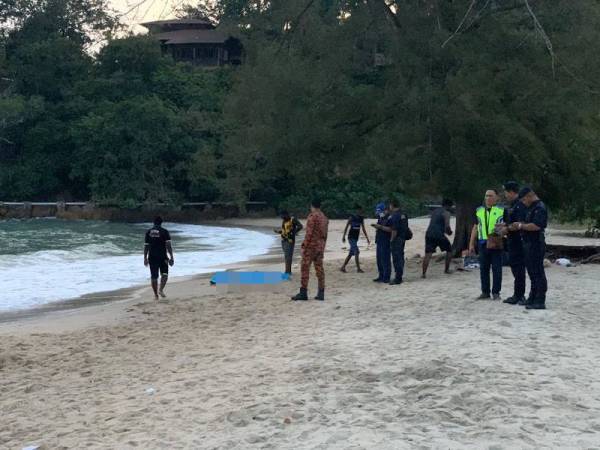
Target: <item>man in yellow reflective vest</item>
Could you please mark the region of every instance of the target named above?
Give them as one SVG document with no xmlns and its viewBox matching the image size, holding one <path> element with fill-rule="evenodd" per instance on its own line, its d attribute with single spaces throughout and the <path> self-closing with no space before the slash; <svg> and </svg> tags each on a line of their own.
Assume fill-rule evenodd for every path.
<svg viewBox="0 0 600 450">
<path fill-rule="evenodd" d="M 476 215 L 477 222 L 472 229 L 469 250 L 471 254 L 474 254 L 477 247 L 479 258 L 481 283 L 481 294 L 477 299 L 489 299 L 491 293 L 493 300 L 499 300 L 500 296 L 502 280 L 502 260 L 503 250 L 502 239 L 497 231 L 497 226 L 504 222 L 505 209 L 497 206 L 498 198 L 498 192 L 494 189 L 488 189 L 485 194 L 484 206 L 477 208 Z M 492 269 L 493 279 L 493 284 L 490 291 L 490 268 Z"/>
</svg>

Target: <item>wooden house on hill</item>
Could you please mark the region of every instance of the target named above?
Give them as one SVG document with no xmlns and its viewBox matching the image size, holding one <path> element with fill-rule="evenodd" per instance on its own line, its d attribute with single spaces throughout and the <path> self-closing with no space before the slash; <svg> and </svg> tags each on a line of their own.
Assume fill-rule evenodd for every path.
<svg viewBox="0 0 600 450">
<path fill-rule="evenodd" d="M 176 61 L 186 62 L 197 66 L 210 67 L 216 67 L 226 65 L 238 65 L 242 63 L 242 56 L 243 50 L 240 41 L 220 31 L 209 20 L 193 18 L 183 19 L 164 20 L 145 23 L 141 24 L 149 30 L 149 35 L 160 41 L 164 52 L 170 53 Z"/>
</svg>

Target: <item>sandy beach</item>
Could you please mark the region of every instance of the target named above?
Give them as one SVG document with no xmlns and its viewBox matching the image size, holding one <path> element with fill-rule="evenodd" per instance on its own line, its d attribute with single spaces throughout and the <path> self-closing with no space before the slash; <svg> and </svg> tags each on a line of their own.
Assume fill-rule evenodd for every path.
<svg viewBox="0 0 600 450">
<path fill-rule="evenodd" d="M 205 449 L 305 449 L 351 449 L 475 448 L 479 449 L 600 448 L 600 313 L 600 266 L 549 267 L 548 311 L 530 311 L 498 302 L 473 300 L 479 293 L 478 271 L 443 274 L 443 263 L 433 262 L 427 280 L 420 280 L 420 258 L 427 219 L 410 221 L 415 237 L 407 246 L 406 283 L 400 286 L 375 285 L 374 249 L 361 240 L 364 274 L 355 274 L 352 262 L 346 275 L 338 271 L 346 250 L 341 241 L 343 221 L 332 221 L 326 259 L 326 302 L 291 302 L 288 297 L 298 291 L 298 279 L 282 284 L 270 293 L 220 294 L 203 278 L 186 279 L 168 286 L 169 302 L 155 303 L 148 289 L 132 291 L 124 299 L 0 324 L 0 448 L 13 450 L 36 444 L 42 449 Z M 240 268 L 282 270 L 270 254 Z M 274 227 L 277 219 L 230 220 L 235 226 Z M 502 296 L 512 295 L 512 277 L 505 267 Z M 551 229 L 549 242 L 573 240 Z M 309 294 L 314 295 L 316 287 L 313 275 Z"/>
</svg>

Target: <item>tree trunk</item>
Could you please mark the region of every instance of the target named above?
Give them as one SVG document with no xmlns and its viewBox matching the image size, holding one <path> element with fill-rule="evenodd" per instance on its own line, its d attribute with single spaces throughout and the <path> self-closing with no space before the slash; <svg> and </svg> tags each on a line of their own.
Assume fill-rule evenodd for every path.
<svg viewBox="0 0 600 450">
<path fill-rule="evenodd" d="M 475 223 L 475 216 L 476 204 L 465 202 L 459 202 L 456 207 L 456 219 L 455 234 L 453 246 L 453 253 L 454 257 L 458 257 L 462 256 L 462 251 L 468 249 L 471 232 L 472 228 Z"/>
</svg>

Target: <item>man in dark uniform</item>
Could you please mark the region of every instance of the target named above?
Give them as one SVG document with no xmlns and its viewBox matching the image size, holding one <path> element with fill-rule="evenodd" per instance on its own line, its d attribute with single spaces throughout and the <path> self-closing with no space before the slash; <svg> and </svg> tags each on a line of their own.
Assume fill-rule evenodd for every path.
<svg viewBox="0 0 600 450">
<path fill-rule="evenodd" d="M 161 217 L 154 218 L 154 226 L 146 232 L 145 238 L 144 257 L 144 265 L 150 267 L 151 277 L 151 285 L 156 299 L 160 297 L 166 297 L 164 290 L 168 280 L 169 265 L 173 267 L 174 261 L 170 233 L 161 226 L 163 221 Z M 160 288 L 158 285 L 159 271 L 161 276 Z M 168 251 L 169 257 L 167 255 Z"/>
<path fill-rule="evenodd" d="M 512 180 L 504 184 L 504 194 L 506 199 L 509 203 L 505 215 L 504 221 L 506 225 L 505 232 L 508 238 L 508 242 L 509 262 L 514 279 L 514 292 L 512 296 L 505 299 L 504 303 L 515 305 L 516 304 L 525 305 L 526 276 L 525 259 L 521 234 L 518 230 L 510 228 L 512 224 L 522 222 L 526 219 L 527 209 L 524 204 L 518 198 L 520 185 Z"/>
<path fill-rule="evenodd" d="M 544 232 L 547 225 L 548 216 L 546 207 L 532 189 L 528 187 L 523 187 L 519 193 L 519 198 L 528 210 L 524 221 L 511 224 L 512 229 L 521 231 L 522 234 L 526 268 L 531 282 L 531 290 L 526 303 L 526 309 L 545 309 L 545 304 L 547 288 L 547 281 L 544 267 L 545 245 L 545 236 Z"/>
<path fill-rule="evenodd" d="M 377 224 L 371 224 L 376 230 L 376 253 L 378 272 L 378 277 L 372 281 L 379 282 L 389 283 L 391 274 L 391 256 L 390 241 L 391 233 L 384 231 L 381 227 L 389 226 L 389 212 L 388 207 L 385 203 L 381 203 L 376 206 Z"/>
<path fill-rule="evenodd" d="M 390 285 L 397 285 L 402 284 L 405 260 L 405 245 L 408 234 L 408 216 L 401 210 L 399 201 L 395 199 L 391 203 L 392 213 L 390 219 L 390 247 L 395 275 L 394 279 L 390 281 Z"/>
<path fill-rule="evenodd" d="M 399 201 L 393 199 L 390 204 L 391 208 L 391 214 L 384 225 L 379 223 L 373 225 L 377 230 L 386 233 L 386 236 L 389 236 L 389 247 L 395 272 L 395 276 L 393 280 L 389 281 L 389 285 L 398 285 L 403 283 L 405 241 L 409 238 L 408 216 L 401 211 Z M 391 267 L 386 273 L 388 277 L 391 276 Z M 386 262 L 389 264 L 389 258 Z"/>
</svg>

